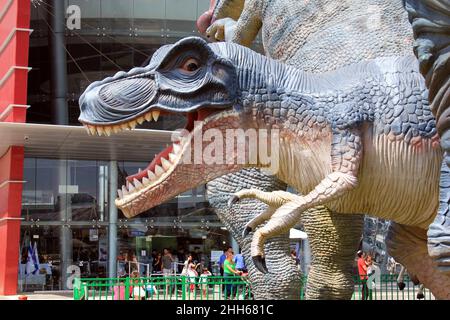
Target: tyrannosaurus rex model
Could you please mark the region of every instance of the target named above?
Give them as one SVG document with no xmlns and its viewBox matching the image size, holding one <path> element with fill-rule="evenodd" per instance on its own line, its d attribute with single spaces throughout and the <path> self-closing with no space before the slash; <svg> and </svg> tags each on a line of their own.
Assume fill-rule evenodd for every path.
<svg viewBox="0 0 450 320">
<path fill-rule="evenodd" d="M 268 165 L 265 159 L 253 157 L 254 151 L 248 144 L 244 144 L 245 157 L 241 158 L 241 145 L 231 143 L 224 138 L 229 130 L 254 130 L 267 133 L 261 136 L 258 145 L 269 145 L 278 157 L 280 169 L 275 173 L 279 179 L 299 190 L 304 196 L 295 195 L 284 191 L 264 192 L 257 190 L 242 190 L 230 198 L 230 205 L 243 198 L 256 198 L 268 204 L 268 209 L 248 224 L 248 229 L 253 231 L 251 253 L 256 265 L 264 272 L 264 243 L 266 239 L 287 231 L 297 222 L 306 209 L 323 204 L 340 213 L 365 213 L 392 220 L 400 224 L 425 230 L 436 215 L 438 204 L 438 183 L 442 154 L 437 137 L 434 118 L 428 106 L 425 85 L 414 57 L 380 58 L 319 75 L 304 72 L 267 58 L 239 45 L 227 43 L 208 44 L 200 38 L 192 37 L 163 47 L 157 51 L 147 67 L 133 69 L 90 85 L 80 99 L 80 120 L 92 132 L 109 133 L 133 126 L 155 114 L 176 113 L 187 115 L 188 123 L 180 141 L 163 152 L 142 172 L 132 177 L 133 184 L 115 202 L 127 217 L 132 217 L 181 193 L 225 174 L 235 172 L 247 166 L 260 167 Z M 450 278 L 435 270 L 431 271 L 420 280 L 438 298 L 450 298 Z M 214 133 L 215 157 L 219 154 L 220 146 L 227 145 L 227 161 L 214 157 L 214 161 L 185 161 L 197 157 L 198 148 L 211 150 L 211 140 L 197 138 Z M 262 228 L 255 228 L 264 221 L 268 221 Z"/>
<path fill-rule="evenodd" d="M 401 0 L 346 0 L 342 1 L 324 0 L 302 1 L 270 0 L 212 0 L 210 9 L 198 19 L 199 30 L 214 41 L 225 40 L 249 46 L 260 30 L 265 53 L 272 58 L 297 67 L 304 71 L 323 72 L 332 70 L 358 62 L 380 57 L 411 55 L 412 51 L 413 34 Z M 336 215 L 323 206 L 309 210 L 302 215 L 302 222 L 308 234 L 313 257 L 306 290 L 306 299 L 349 299 L 353 293 L 352 268 L 355 252 L 360 240 L 362 220 L 360 215 Z M 208 183 L 211 204 L 216 210 L 222 221 L 234 222 L 236 216 L 244 216 L 243 204 L 249 207 L 249 200 L 229 208 L 224 205 L 225 193 L 240 190 L 236 185 L 246 181 L 258 179 L 264 183 L 263 188 L 270 188 L 263 173 L 247 169 L 238 173 L 225 176 Z M 266 248 L 268 264 L 283 260 L 283 256 L 272 253 L 269 247 Z M 215 188 L 216 184 L 231 186 L 225 189 Z M 249 244 L 242 239 L 243 247 Z M 258 202 L 253 201 L 254 206 L 258 206 Z"/>
</svg>

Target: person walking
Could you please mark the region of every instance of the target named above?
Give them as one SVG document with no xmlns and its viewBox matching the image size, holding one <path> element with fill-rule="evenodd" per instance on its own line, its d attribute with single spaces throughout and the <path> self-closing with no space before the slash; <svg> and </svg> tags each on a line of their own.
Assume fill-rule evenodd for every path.
<svg viewBox="0 0 450 320">
<path fill-rule="evenodd" d="M 169 249 L 165 248 L 163 250 L 163 255 L 161 259 L 161 263 L 163 272 L 164 279 L 166 284 L 166 296 L 167 298 L 170 294 L 170 288 L 173 281 L 172 277 L 173 273 L 173 265 L 174 259 Z"/>
</svg>

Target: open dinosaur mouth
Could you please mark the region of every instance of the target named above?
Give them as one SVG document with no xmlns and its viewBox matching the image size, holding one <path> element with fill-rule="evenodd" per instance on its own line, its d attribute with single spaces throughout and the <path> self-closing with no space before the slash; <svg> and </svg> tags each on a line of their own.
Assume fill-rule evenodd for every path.
<svg viewBox="0 0 450 320">
<path fill-rule="evenodd" d="M 135 174 L 131 175 L 126 178 L 126 185 L 123 185 L 118 191 L 118 198 L 115 204 L 120 208 L 136 198 L 141 194 L 146 192 L 163 181 L 168 177 L 180 161 L 182 157 L 182 150 L 183 146 L 181 140 L 175 142 L 156 155 L 147 167 Z M 104 135 L 109 136 L 113 133 L 117 133 L 126 130 L 131 130 L 135 129 L 137 125 L 146 122 L 157 121 L 162 116 L 170 114 L 171 112 L 152 108 L 152 110 L 137 118 L 129 120 L 120 124 L 108 125 L 100 125 L 84 124 L 89 134 L 102 136 Z M 208 117 L 221 111 L 221 109 L 205 107 L 194 111 L 182 114 L 188 119 L 185 128 L 191 134 L 194 128 L 196 121 L 203 121 Z"/>
</svg>

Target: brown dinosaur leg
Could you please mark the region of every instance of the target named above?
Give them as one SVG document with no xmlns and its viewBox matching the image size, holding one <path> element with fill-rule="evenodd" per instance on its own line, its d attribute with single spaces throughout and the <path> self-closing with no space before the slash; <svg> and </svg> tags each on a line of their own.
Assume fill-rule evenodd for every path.
<svg viewBox="0 0 450 320">
<path fill-rule="evenodd" d="M 409 273 L 414 274 L 420 283 L 430 290 L 437 299 L 450 299 L 450 277 L 439 271 L 437 269 L 427 250 L 427 237 L 426 230 L 419 228 L 402 225 L 391 222 L 386 239 L 387 248 L 390 255 L 407 269 Z"/>
<path fill-rule="evenodd" d="M 309 242 L 312 254 L 312 260 L 311 267 L 309 272 L 305 297 L 308 300 L 334 300 L 339 299 L 350 300 L 354 291 L 354 283 L 352 271 L 352 267 L 354 263 L 355 253 L 358 247 L 362 233 L 364 221 L 364 215 L 345 215 L 337 213 L 332 213 L 326 208 L 322 206 L 306 211 L 302 214 L 302 222 L 305 230 L 308 235 Z"/>
</svg>

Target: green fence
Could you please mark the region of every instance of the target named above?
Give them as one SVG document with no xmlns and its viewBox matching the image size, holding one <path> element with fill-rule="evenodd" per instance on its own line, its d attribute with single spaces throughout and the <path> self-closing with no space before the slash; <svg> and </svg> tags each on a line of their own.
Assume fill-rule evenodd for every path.
<svg viewBox="0 0 450 320">
<path fill-rule="evenodd" d="M 213 276 L 205 277 L 173 276 L 153 276 L 148 278 L 135 278 L 75 279 L 74 288 L 74 299 L 77 300 L 229 300 L 248 300 L 252 299 L 251 286 L 245 277 L 223 277 Z"/>
<path fill-rule="evenodd" d="M 359 276 L 354 276 L 355 290 L 351 300 L 423 300 L 436 300 L 432 294 L 428 289 L 419 290 L 419 286 L 415 286 L 409 277 L 405 274 L 404 281 L 405 286 L 403 290 L 398 289 L 397 279 L 398 275 L 382 274 L 377 283 L 376 278 L 372 283 L 370 288 L 368 285 L 367 280 L 361 280 Z"/>
<path fill-rule="evenodd" d="M 229 300 L 253 300 L 250 283 L 246 277 L 230 277 L 210 276 L 205 278 L 199 277 L 177 276 L 154 276 L 147 278 L 117 278 L 75 279 L 74 288 L 74 300 L 81 300 Z M 385 275 L 380 276 L 377 284 L 376 280 L 371 286 L 357 276 L 354 277 L 355 287 L 352 300 L 415 300 L 419 298 L 429 300 L 435 299 L 428 289 L 423 289 L 423 297 L 418 297 L 419 286 L 414 286 L 408 276 L 404 277 L 405 289 L 399 290 L 397 283 L 397 275 Z M 307 278 L 303 277 L 299 283 L 299 299 L 303 301 Z"/>
</svg>

